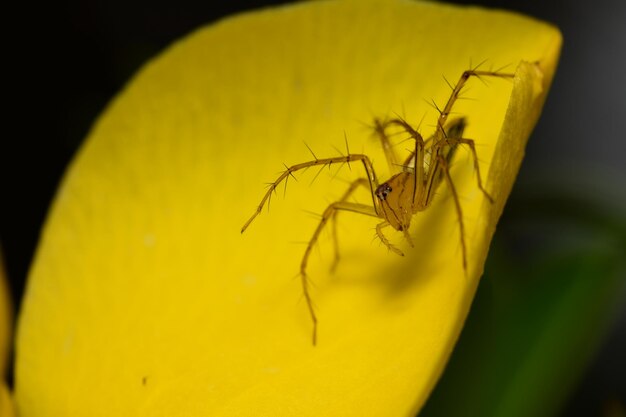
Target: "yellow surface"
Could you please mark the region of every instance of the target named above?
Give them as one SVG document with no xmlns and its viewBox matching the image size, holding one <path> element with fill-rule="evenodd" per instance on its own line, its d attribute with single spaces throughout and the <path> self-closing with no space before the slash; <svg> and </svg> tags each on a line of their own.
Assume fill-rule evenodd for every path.
<svg viewBox="0 0 626 417">
<path fill-rule="evenodd" d="M 15 410 L 11 396 L 7 386 L 3 381 L 0 381 L 0 416 L 5 417 L 13 417 L 15 414 Z"/>
<path fill-rule="evenodd" d="M 12 308 L 9 293 L 9 289 L 7 284 L 1 250 L 0 251 L 0 416 L 5 417 L 10 417 L 14 415 L 13 405 L 10 393 L 5 381 L 11 344 L 12 326 Z"/>
<path fill-rule="evenodd" d="M 145 66 L 100 118 L 67 173 L 47 221 L 30 276 L 19 323 L 17 346 L 16 394 L 19 416 L 410 416 L 420 408 L 438 378 L 461 329 L 482 270 L 489 242 L 554 72 L 561 40 L 559 32 L 550 25 L 509 13 L 402 1 L 347 1 L 306 3 L 236 16 L 194 32 Z M 296 276 L 304 246 L 319 221 L 308 212 L 321 213 L 327 204 L 340 196 L 350 180 L 362 175 L 361 166 L 325 169 L 311 186 L 316 168 L 290 181 L 285 199 L 280 193 L 242 236 L 239 230 L 261 199 L 265 182 L 273 180 L 284 165 L 310 160 L 305 141 L 319 157 L 338 155 L 333 146 L 343 150 L 345 131 L 352 151 L 370 154 L 381 180 L 388 175 L 384 157 L 366 125 L 374 118 L 401 113 L 415 125 L 426 115 L 420 131 L 430 134 L 436 113 L 423 99 L 444 103 L 449 92 L 442 75 L 454 83 L 464 68 L 488 58 L 486 67 L 540 61 L 541 71 L 533 64 L 521 64 L 516 80 L 475 80 L 456 110 L 469 119 L 465 136 L 475 139 L 487 188 L 498 200 L 491 206 L 477 189 L 468 152 L 459 151 L 452 173 L 462 199 L 468 242 L 469 264 L 467 276 L 463 274 L 456 214 L 445 186 L 429 210 L 416 216 L 411 230 L 416 246 L 410 249 L 399 232 L 388 235 L 407 254 L 403 259 L 372 240 L 377 220 L 349 213 L 339 215 L 339 236 L 342 259 L 335 274 L 329 274 L 333 244 L 325 232 L 309 266 L 320 324 L 317 348 L 311 345 L 311 324 Z M 407 142 L 396 147 L 401 154 L 411 145 Z M 368 203 L 364 192 L 356 200 Z"/>
<path fill-rule="evenodd" d="M 12 327 L 12 323 L 13 317 L 8 284 L 6 279 L 2 254 L 0 245 L 0 381 L 2 381 L 6 375 L 8 363 L 8 358 L 11 345 Z"/>
</svg>

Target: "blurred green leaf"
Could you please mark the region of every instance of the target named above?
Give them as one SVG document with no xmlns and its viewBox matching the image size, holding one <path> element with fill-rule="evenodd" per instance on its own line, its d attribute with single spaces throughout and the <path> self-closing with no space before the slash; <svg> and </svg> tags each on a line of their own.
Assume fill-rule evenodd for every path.
<svg viewBox="0 0 626 417">
<path fill-rule="evenodd" d="M 485 271 L 466 325 L 445 373 L 420 415 L 421 417 L 450 416 L 552 416 L 557 414 L 600 345 L 626 289 L 624 254 L 626 250 L 626 229 L 622 217 L 610 215 L 608 210 L 578 196 L 546 194 L 519 198 L 511 204 L 495 237 Z"/>
</svg>

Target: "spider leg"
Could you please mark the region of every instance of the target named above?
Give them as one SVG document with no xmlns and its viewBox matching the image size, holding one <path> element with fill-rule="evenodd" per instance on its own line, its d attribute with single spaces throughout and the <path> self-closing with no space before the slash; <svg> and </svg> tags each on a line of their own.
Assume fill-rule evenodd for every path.
<svg viewBox="0 0 626 417">
<path fill-rule="evenodd" d="M 425 149 L 426 143 L 420 133 L 419 133 L 407 122 L 401 118 L 396 118 L 389 121 L 389 124 L 394 124 L 403 128 L 415 141 L 415 149 L 405 161 L 403 166 L 408 167 L 412 157 L 413 165 L 413 171 L 414 177 L 412 195 L 412 201 L 416 202 L 418 194 L 418 187 L 421 187 L 424 180 L 424 165 Z M 404 233 L 410 243 L 410 238 L 408 238 L 408 233 Z"/>
<path fill-rule="evenodd" d="M 376 117 L 374 120 L 374 131 L 376 135 L 380 138 L 382 148 L 386 158 L 390 171 L 392 175 L 399 172 L 399 167 L 396 154 L 394 150 L 388 135 L 387 136 L 386 127 L 389 125 L 389 121 L 382 121 Z"/>
<path fill-rule="evenodd" d="M 397 254 L 401 256 L 404 256 L 404 254 L 400 249 L 395 246 L 391 244 L 387 237 L 383 234 L 382 229 L 391 225 L 388 221 L 385 221 L 378 224 L 377 223 L 376 229 L 376 233 L 379 238 L 382 242 L 388 249 Z"/>
<path fill-rule="evenodd" d="M 345 156 L 319 159 L 290 166 L 271 184 L 254 213 L 242 227 L 241 234 L 245 231 L 256 217 L 261 213 L 263 207 L 270 199 L 272 194 L 281 182 L 292 176 L 294 172 L 308 168 L 312 166 L 329 166 L 336 163 L 362 162 L 369 182 L 372 201 L 374 211 L 378 214 L 380 212 L 377 198 L 375 196 L 375 192 L 378 186 L 378 181 L 370 159 L 367 155 L 359 154 L 349 154 Z"/>
<path fill-rule="evenodd" d="M 461 137 L 466 124 L 465 120 L 464 118 L 460 118 L 450 122 L 446 129 L 446 137 Z M 427 153 L 434 148 L 433 144 L 434 144 L 435 135 L 433 135 L 423 140 L 423 146 L 424 152 Z M 403 163 L 403 167 L 409 167 L 411 163 L 415 160 L 416 151 L 414 149 L 405 159 Z M 424 163 L 429 163 L 426 157 L 423 158 Z"/>
<path fill-rule="evenodd" d="M 307 305 L 313 324 L 313 332 L 312 337 L 313 345 L 316 345 L 317 333 L 317 318 L 313 306 L 312 298 L 310 294 L 308 278 L 306 272 L 309 257 L 313 247 L 317 242 L 320 235 L 324 227 L 337 211 L 348 211 L 374 217 L 380 217 L 375 208 L 364 204 L 353 203 L 352 202 L 337 202 L 333 203 L 326 208 L 319 223 L 308 244 L 302 259 L 300 269 L 300 275 L 303 292 Z"/>
<path fill-rule="evenodd" d="M 480 78 L 481 76 L 485 76 L 503 78 L 513 78 L 515 74 L 511 73 L 506 73 L 494 71 L 481 71 L 476 69 L 477 67 L 473 69 L 467 70 L 463 72 L 458 81 L 454 86 L 453 90 L 444 108 L 442 109 L 437 109 L 439 112 L 439 116 L 436 129 L 435 136 L 441 139 L 445 137 L 444 127 L 454 104 L 457 100 L 464 86 L 470 77 L 475 77 Z"/>
<path fill-rule="evenodd" d="M 459 223 L 460 236 L 462 253 L 462 259 L 463 267 L 464 271 L 467 271 L 467 250 L 465 240 L 465 231 L 462 212 L 459 197 L 449 172 L 448 164 L 445 158 L 441 155 L 437 153 L 436 157 L 448 185 L 451 191 L 454 201 Z"/>
<path fill-rule="evenodd" d="M 332 230 L 335 253 L 333 263 L 331 266 L 331 272 L 334 272 L 338 264 L 340 258 L 339 253 L 339 249 L 337 227 L 337 217 L 338 211 L 334 211 L 332 215 L 332 220 L 333 230 Z M 345 202 L 354 192 L 360 186 L 368 187 L 369 183 L 368 178 L 359 178 L 351 183 L 349 187 L 343 195 L 337 202 Z"/>
<path fill-rule="evenodd" d="M 440 148 L 444 146 L 449 146 L 453 147 L 459 144 L 463 144 L 467 145 L 470 149 L 473 158 L 474 168 L 476 172 L 477 180 L 478 187 L 492 204 L 495 203 L 493 199 L 483 186 L 481 178 L 477 154 L 476 152 L 474 140 L 470 139 L 462 138 L 447 138 L 441 140 L 434 145 L 434 149 Z"/>
</svg>

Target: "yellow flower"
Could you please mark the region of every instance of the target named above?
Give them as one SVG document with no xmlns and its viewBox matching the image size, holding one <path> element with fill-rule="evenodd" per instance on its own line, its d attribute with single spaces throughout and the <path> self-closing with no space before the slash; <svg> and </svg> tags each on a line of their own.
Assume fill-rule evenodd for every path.
<svg viewBox="0 0 626 417">
<path fill-rule="evenodd" d="M 236 16 L 195 32 L 146 65 L 102 115 L 70 167 L 50 212 L 30 275 L 17 330 L 16 400 L 20 416 L 227 416 L 412 415 L 421 407 L 441 372 L 457 338 L 483 268 L 491 236 L 522 159 L 524 145 L 538 117 L 556 66 L 561 40 L 559 32 L 549 25 L 507 12 L 403 1 L 345 1 L 306 3 Z M 331 275 L 332 241 L 324 236 L 308 267 L 320 325 L 317 347 L 311 346 L 311 324 L 296 275 L 304 248 L 293 241 L 308 241 L 318 221 L 303 210 L 319 213 L 345 190 L 347 181 L 364 175 L 359 166 L 327 169 L 309 186 L 315 172 L 297 174 L 300 182 L 290 182 L 285 198 L 274 198 L 269 213 L 262 213 L 243 236 L 239 230 L 262 196 L 264 181 L 271 181 L 283 165 L 310 160 L 305 141 L 319 157 L 337 154 L 333 147 L 343 148 L 345 131 L 351 150 L 370 155 L 381 180 L 388 175 L 383 153 L 362 122 L 399 113 L 416 126 L 425 114 L 420 130 L 427 137 L 437 116 L 424 100 L 445 101 L 450 91 L 441 75 L 453 81 L 473 62 L 485 59 L 495 67 L 507 64 L 517 73 L 512 83 L 501 79 L 471 80 L 471 89 L 454 110 L 468 118 L 465 136 L 475 139 L 487 190 L 496 198 L 492 206 L 478 190 L 468 152 L 459 152 L 451 172 L 461 198 L 468 245 L 468 269 L 463 271 L 456 213 L 448 189 L 443 185 L 431 208 L 413 218 L 414 249 L 407 246 L 399 232 L 389 235 L 406 252 L 404 259 L 370 242 L 377 220 L 345 212 L 338 217 L 341 260 L 335 273 Z M 356 196 L 367 204 L 367 194 Z"/>
<path fill-rule="evenodd" d="M 7 371 L 7 363 L 10 345 L 9 341 L 12 331 L 11 327 L 12 319 L 12 311 L 8 288 L 5 277 L 4 264 L 0 250 L 0 416 L 5 417 L 10 417 L 14 415 L 12 400 L 5 382 L 5 378 Z"/>
</svg>

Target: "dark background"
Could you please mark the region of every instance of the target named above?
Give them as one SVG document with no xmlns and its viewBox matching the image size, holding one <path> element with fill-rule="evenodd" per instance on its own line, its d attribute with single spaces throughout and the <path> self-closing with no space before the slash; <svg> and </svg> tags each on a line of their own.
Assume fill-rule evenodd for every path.
<svg viewBox="0 0 626 417">
<path fill-rule="evenodd" d="M 5 10 L 3 61 L 5 109 L 0 154 L 0 187 L 2 199 L 0 206 L 0 239 L 12 293 L 18 309 L 28 268 L 48 206 L 65 169 L 96 117 L 139 67 L 174 41 L 198 27 L 235 12 L 266 6 L 275 2 L 231 1 L 216 6 L 207 1 L 94 1 L 63 0 L 44 4 L 30 4 Z M 511 201 L 520 188 L 547 187 L 553 186 L 582 193 L 607 204 L 615 212 L 626 209 L 626 2 L 619 0 L 602 2 L 494 1 L 474 1 L 481 5 L 516 10 L 556 24 L 563 31 L 564 41 L 561 63 L 540 122 L 528 145 L 526 158 Z M 612 333 L 563 414 L 574 415 L 577 410 L 598 410 L 594 406 L 603 390 L 622 391 L 626 385 L 623 354 L 626 350 L 626 309 L 622 308 Z M 507 213 L 506 209 L 500 228 L 506 229 Z"/>
</svg>

